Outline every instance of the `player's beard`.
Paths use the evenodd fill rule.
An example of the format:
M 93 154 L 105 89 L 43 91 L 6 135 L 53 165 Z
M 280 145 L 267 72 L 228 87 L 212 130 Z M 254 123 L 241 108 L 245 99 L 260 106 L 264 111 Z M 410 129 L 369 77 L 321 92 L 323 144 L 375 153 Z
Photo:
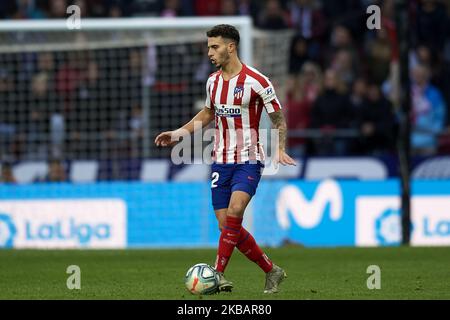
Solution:
M 223 67 L 227 65 L 230 59 L 230 55 L 225 51 L 224 53 L 220 55 L 219 61 L 217 61 L 216 66 L 218 69 L 222 69 Z

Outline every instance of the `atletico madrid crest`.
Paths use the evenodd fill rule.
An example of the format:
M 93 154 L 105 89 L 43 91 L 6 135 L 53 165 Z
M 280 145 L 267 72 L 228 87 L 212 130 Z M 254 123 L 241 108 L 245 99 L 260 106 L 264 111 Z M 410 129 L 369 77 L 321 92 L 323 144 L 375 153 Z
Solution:
M 237 86 L 236 88 L 235 86 L 234 93 L 234 97 L 237 99 L 241 99 L 243 97 L 244 87 L 242 86 Z

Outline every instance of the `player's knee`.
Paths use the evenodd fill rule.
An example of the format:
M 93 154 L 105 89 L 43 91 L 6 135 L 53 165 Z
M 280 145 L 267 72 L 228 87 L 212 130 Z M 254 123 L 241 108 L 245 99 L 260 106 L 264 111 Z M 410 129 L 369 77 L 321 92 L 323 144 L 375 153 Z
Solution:
M 232 203 L 228 208 L 227 215 L 237 216 L 241 216 L 243 213 L 244 209 L 244 205 L 240 203 Z
M 218 220 L 218 223 L 219 231 L 223 231 L 222 230 L 225 225 L 225 220 Z

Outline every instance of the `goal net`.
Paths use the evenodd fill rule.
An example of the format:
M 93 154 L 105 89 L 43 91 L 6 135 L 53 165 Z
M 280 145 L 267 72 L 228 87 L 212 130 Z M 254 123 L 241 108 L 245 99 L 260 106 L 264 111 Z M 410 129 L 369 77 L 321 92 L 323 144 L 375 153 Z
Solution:
M 252 29 L 250 19 L 242 17 L 223 18 L 144 19 L 140 18 L 99 20 L 95 19 L 82 19 L 81 30 L 67 30 L 65 21 L 28 21 L 0 23 L 0 163 L 18 163 L 26 161 L 63 161 L 68 162 L 76 160 L 123 161 L 125 168 L 112 166 L 103 179 L 123 179 L 140 176 L 135 171 L 140 166 L 133 166 L 133 160 L 170 157 L 170 149 L 155 147 L 153 141 L 159 132 L 176 128 L 187 122 L 203 107 L 205 96 L 205 83 L 209 74 L 215 71 L 207 56 L 206 31 L 215 24 L 224 23 L 234 24 L 241 32 L 240 56 L 245 63 L 252 65 L 271 78 L 282 102 L 287 74 L 289 47 L 291 32 L 266 32 Z M 202 148 L 205 144 L 200 140 L 193 148 Z M 263 118 L 263 127 L 269 127 L 267 118 Z

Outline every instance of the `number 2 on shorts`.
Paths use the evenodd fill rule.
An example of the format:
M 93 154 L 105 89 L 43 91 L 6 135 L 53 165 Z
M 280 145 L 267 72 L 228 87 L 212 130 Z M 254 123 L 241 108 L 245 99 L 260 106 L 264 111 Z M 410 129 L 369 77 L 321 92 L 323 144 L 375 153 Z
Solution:
M 217 187 L 216 181 L 217 182 L 219 178 L 219 173 L 217 172 L 213 172 L 212 175 L 211 188 L 213 188 Z

